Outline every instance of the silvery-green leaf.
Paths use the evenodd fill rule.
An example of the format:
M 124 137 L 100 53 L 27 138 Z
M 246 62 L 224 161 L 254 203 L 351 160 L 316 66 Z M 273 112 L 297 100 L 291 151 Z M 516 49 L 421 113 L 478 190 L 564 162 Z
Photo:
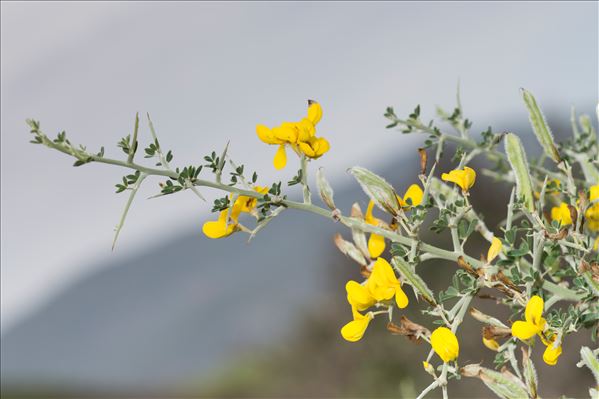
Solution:
M 523 373 L 525 380 L 527 386 L 531 397 L 536 399 L 538 390 L 538 379 L 536 370 L 532 361 L 531 361 L 528 349 L 523 347 L 522 350 L 522 365 Z
M 551 158 L 556 162 L 560 162 L 561 158 L 556 148 L 553 136 L 544 116 L 533 95 L 525 89 L 521 89 L 524 101 L 529 113 L 529 118 L 534 132 L 539 142 L 543 148 L 547 156 Z
M 469 310 L 469 314 L 474 318 L 479 321 L 483 323 L 502 328 L 507 328 L 507 327 L 504 323 L 497 319 L 484 313 L 473 307 L 472 306 Z
M 507 371 L 499 372 L 476 365 L 467 365 L 461 369 L 462 375 L 469 377 L 473 377 L 481 379 L 481 381 L 499 397 L 505 399 L 515 399 L 530 398 L 523 383 L 515 376 Z
M 340 234 L 336 234 L 334 238 L 334 242 L 338 248 L 343 254 L 348 256 L 358 263 L 362 265 L 366 266 L 367 264 L 366 260 L 360 251 L 351 243 L 343 239 Z
M 358 181 L 364 191 L 374 202 L 379 208 L 393 215 L 397 215 L 400 208 L 395 191 L 389 183 L 385 179 L 362 167 L 354 167 L 349 169 L 349 171 Z
M 421 295 L 426 301 L 432 304 L 436 304 L 433 293 L 428 287 L 424 281 L 413 269 L 411 265 L 406 262 L 403 258 L 397 256 L 392 258 L 392 263 L 394 267 L 398 270 L 400 274 L 405 280 L 409 284 L 413 287 L 416 293 Z
M 512 133 L 507 133 L 505 140 L 505 150 L 516 179 L 516 193 L 518 198 L 523 198 L 527 211 L 534 212 L 534 202 L 532 185 L 525 151 L 518 136 Z
M 597 357 L 589 347 L 583 346 L 580 351 L 581 355 L 582 363 L 590 369 L 598 385 L 599 383 L 599 360 Z
M 326 179 L 324 175 L 323 168 L 319 168 L 316 173 L 316 179 L 317 185 L 319 192 L 319 194 L 322 200 L 331 210 L 335 210 L 336 208 L 335 204 L 333 199 L 334 193 L 332 188 Z

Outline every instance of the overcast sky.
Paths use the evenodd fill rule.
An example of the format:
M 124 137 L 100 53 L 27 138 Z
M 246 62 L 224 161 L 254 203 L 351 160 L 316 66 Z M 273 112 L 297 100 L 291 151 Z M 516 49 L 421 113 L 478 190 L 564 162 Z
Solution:
M 113 144 L 131 131 L 135 112 L 150 112 L 163 146 L 173 150 L 176 164 L 198 163 L 205 154 L 231 140 L 231 154 L 240 162 L 254 166 L 265 181 L 291 178 L 297 168 L 292 164 L 283 172 L 275 172 L 270 163 L 275 150 L 256 140 L 255 123 L 273 124 L 302 117 L 308 97 L 321 101 L 325 114 L 318 131 L 331 142 L 331 151 L 318 162 L 337 185 L 350 182 L 344 169 L 357 163 L 375 169 L 391 157 L 410 156 L 411 139 L 386 132 L 382 111 L 391 104 L 404 116 L 419 102 L 428 117 L 436 105 L 453 106 L 457 79 L 461 79 L 463 103 L 467 113 L 482 130 L 491 122 L 499 130 L 521 125 L 527 119 L 517 89 L 524 86 L 533 92 L 544 107 L 566 118 L 572 103 L 590 109 L 597 98 L 597 2 L 382 3 L 272 3 L 115 2 L 1 3 L 1 107 L 2 225 L 1 314 L 2 330 L 107 257 L 124 256 L 183 228 L 200 228 L 210 208 L 189 193 L 150 201 L 144 199 L 157 191 L 157 180 L 147 186 L 134 206 L 115 253 L 109 251 L 113 232 L 126 197 L 112 193 L 123 172 L 117 168 L 94 164 L 75 169 L 65 156 L 29 144 L 25 118 L 37 118 L 48 135 L 65 129 L 72 141 L 96 149 L 105 144 L 108 156 L 121 156 Z M 143 122 L 142 136 L 147 140 L 148 130 Z

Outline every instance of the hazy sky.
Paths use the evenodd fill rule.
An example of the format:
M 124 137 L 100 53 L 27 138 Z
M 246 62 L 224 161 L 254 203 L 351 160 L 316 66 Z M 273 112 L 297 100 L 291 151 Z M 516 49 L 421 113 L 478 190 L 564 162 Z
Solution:
M 332 143 L 331 152 L 317 162 L 338 185 L 350 182 L 344 171 L 355 163 L 375 168 L 391 157 L 410 156 L 410 140 L 385 131 L 382 111 L 391 104 L 404 116 L 419 102 L 428 117 L 436 105 L 453 106 L 457 81 L 460 77 L 465 112 L 483 128 L 491 122 L 499 130 L 521 125 L 526 118 L 517 88 L 531 89 L 543 106 L 566 118 L 572 103 L 590 108 L 597 98 L 598 7 L 596 2 L 464 3 L 367 3 L 351 2 L 311 3 L 74 2 L 1 2 L 1 98 L 2 234 L 1 305 L 3 329 L 106 257 L 122 256 L 158 241 L 180 228 L 195 225 L 199 232 L 210 207 L 189 193 L 150 201 L 144 199 L 158 191 L 157 180 L 149 183 L 134 206 L 115 253 L 109 252 L 114 229 L 126 197 L 112 193 L 123 172 L 117 168 L 94 164 L 75 169 L 66 157 L 29 144 L 25 118 L 37 118 L 48 135 L 65 129 L 72 140 L 94 150 L 105 144 L 108 156 L 121 156 L 114 144 L 131 131 L 135 112 L 150 112 L 164 147 L 174 150 L 176 164 L 198 163 L 205 154 L 231 140 L 231 153 L 239 162 L 252 165 L 266 181 L 290 178 L 298 167 L 291 165 L 283 172 L 275 172 L 270 163 L 276 149 L 258 142 L 254 131 L 255 123 L 273 124 L 302 117 L 308 97 L 323 104 L 324 116 L 318 131 Z M 142 136 L 148 138 L 148 130 L 143 122 Z

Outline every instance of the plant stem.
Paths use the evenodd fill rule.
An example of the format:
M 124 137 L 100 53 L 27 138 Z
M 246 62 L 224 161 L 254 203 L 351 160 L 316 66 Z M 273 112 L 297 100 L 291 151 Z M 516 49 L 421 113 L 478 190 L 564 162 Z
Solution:
M 333 216 L 333 211 L 308 203 L 284 199 L 272 202 L 285 207 L 305 211 L 319 215 L 329 219 L 337 220 L 351 229 L 357 229 L 367 233 L 374 233 L 382 236 L 393 242 L 399 243 L 410 247 L 415 239 L 401 235 L 377 226 L 369 225 L 361 219 L 339 215 Z M 86 158 L 90 161 L 114 165 L 136 170 L 148 176 L 152 175 L 170 177 L 177 179 L 179 174 L 171 170 L 151 168 L 134 163 L 107 158 L 85 153 Z M 484 266 L 482 262 L 468 255 L 462 254 L 447 250 L 423 242 L 418 244 L 423 254 L 428 254 L 429 259 L 437 258 L 457 262 L 458 258 L 461 256 L 476 269 Z M 202 187 L 208 187 L 253 198 L 263 197 L 260 193 L 202 179 L 196 179 L 193 184 Z M 578 301 L 582 297 L 569 289 L 545 280 L 542 287 L 565 300 Z M 45 136 L 43 144 L 64 153 L 79 158 L 82 154 L 77 155 L 65 148 L 54 143 Z

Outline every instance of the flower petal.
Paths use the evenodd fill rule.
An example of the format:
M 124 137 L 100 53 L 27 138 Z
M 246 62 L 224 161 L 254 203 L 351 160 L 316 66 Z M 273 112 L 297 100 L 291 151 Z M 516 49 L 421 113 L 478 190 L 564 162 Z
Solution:
M 494 339 L 487 339 L 483 337 L 482 340 L 484 345 L 489 349 L 493 351 L 497 351 L 499 347 L 499 343 Z
M 445 363 L 455 360 L 459 354 L 459 344 L 456 336 L 451 330 L 445 327 L 439 327 L 431 333 L 430 341 L 433 349 Z
M 348 323 L 341 328 L 341 334 L 344 339 L 350 342 L 355 342 L 360 340 L 363 336 L 371 320 L 371 316 L 364 316 L 364 318 L 353 320 Z
M 525 313 L 525 319 L 526 321 L 535 325 L 538 327 L 541 323 L 542 315 L 544 308 L 544 302 L 542 298 L 537 295 L 531 297 L 526 306 Z
M 398 307 L 402 309 L 408 306 L 409 301 L 407 296 L 399 284 L 396 288 L 395 297 L 396 303 Z
M 321 106 L 318 102 L 310 100 L 309 103 L 307 114 L 307 119 L 314 125 L 318 124 L 322 117 L 323 112 Z
M 275 168 L 275 169 L 280 170 L 284 168 L 286 166 L 287 160 L 285 145 L 280 145 L 277 151 L 273 160 L 273 164 Z
M 562 352 L 562 348 L 560 344 L 557 348 L 553 348 L 553 343 L 546 348 L 543 355 L 543 359 L 546 364 L 551 365 L 551 366 L 556 365 L 558 359 Z
M 490 263 L 498 256 L 501 251 L 502 247 L 502 243 L 500 239 L 493 237 L 492 241 L 487 254 L 487 262 Z
M 205 235 L 210 238 L 215 239 L 226 237 L 232 234 L 236 230 L 237 226 L 235 223 L 231 224 L 227 224 L 228 209 L 222 210 L 217 221 L 209 221 L 204 223 L 202 230 Z
M 407 206 L 417 206 L 421 204 L 424 193 L 420 186 L 416 184 L 412 184 L 408 189 L 404 195 L 403 199 Z
M 474 184 L 476 179 L 476 172 L 471 168 L 466 166 L 465 168 L 464 166 L 464 177 L 465 183 L 467 187 L 466 190 L 470 189 Z
M 570 210 L 566 203 L 562 203 L 557 207 L 553 207 L 551 210 L 551 216 L 552 220 L 558 221 L 561 226 L 567 226 L 572 224 L 572 220 Z
M 264 125 L 258 124 L 256 127 L 256 132 L 260 140 L 268 144 L 281 144 L 280 140 L 276 139 L 271 129 Z
M 386 246 L 384 237 L 373 233 L 370 236 L 368 242 L 368 248 L 371 258 L 376 258 L 380 256 L 384 251 Z
M 512 335 L 522 340 L 527 340 L 536 335 L 539 331 L 538 327 L 531 323 L 524 321 L 517 321 L 512 324 L 511 330 Z
M 355 281 L 348 281 L 346 285 L 347 299 L 350 305 L 360 311 L 366 310 L 368 308 L 374 305 L 376 301 L 371 295 L 368 289 L 364 286 L 360 284 Z

